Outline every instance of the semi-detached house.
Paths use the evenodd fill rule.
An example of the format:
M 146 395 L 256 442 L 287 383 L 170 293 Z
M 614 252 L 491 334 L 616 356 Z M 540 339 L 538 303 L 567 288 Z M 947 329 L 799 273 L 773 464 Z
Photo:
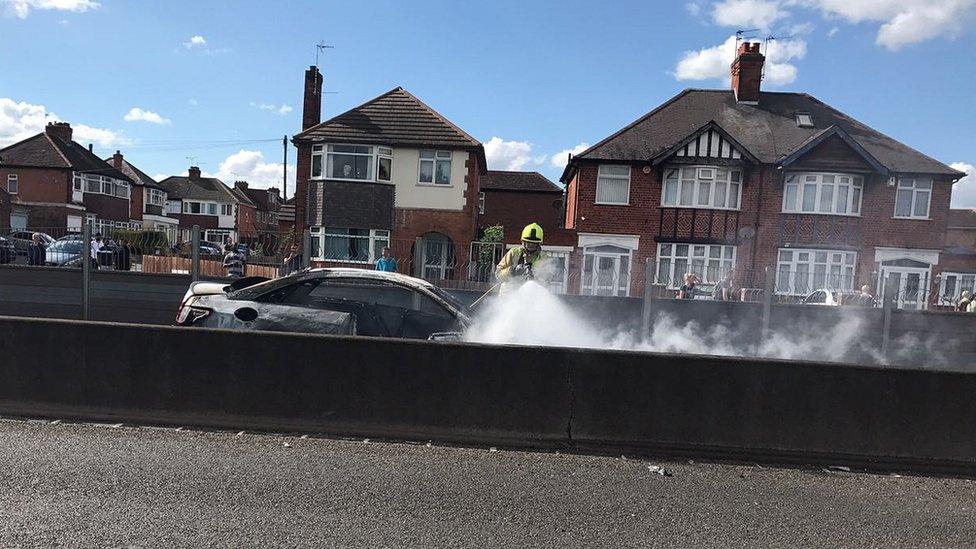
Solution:
M 158 183 L 167 191 L 167 214 L 179 220 L 179 241 L 188 242 L 191 238 L 192 227 L 197 224 L 201 229 L 201 239 L 222 245 L 229 239 L 236 241 L 238 237 L 237 210 L 238 197 L 218 178 L 202 177 L 199 167 L 191 166 L 186 176 L 171 176 Z
M 634 295 L 642 289 L 644 260 L 651 259 L 654 282 L 673 289 L 680 285 L 683 273 L 692 272 L 711 283 L 733 268 L 739 285 L 760 286 L 765 268 L 774 269 L 776 293 L 786 296 L 799 296 L 820 288 L 851 290 L 867 283 L 882 292 L 888 279 L 895 285 L 899 307 L 919 309 L 930 304 L 944 263 L 946 230 L 952 184 L 965 175 L 873 129 L 806 93 L 765 92 L 760 89 L 764 59 L 758 44 L 742 43 L 731 66 L 732 90 L 686 89 L 654 110 L 572 158 L 561 178 L 567 185 L 566 227 L 577 231 L 578 256 L 574 264 L 583 294 Z
M 479 183 L 487 165 L 482 144 L 400 86 L 348 111 L 320 123 L 322 75 L 314 65 L 306 71 L 303 128 L 292 140 L 298 150 L 295 228 L 299 234 L 307 227 L 312 233 L 312 261 L 318 263 L 368 265 L 378 258 L 382 246 L 392 246 L 402 272 L 414 272 L 430 279 L 452 279 L 464 276 L 456 266 L 456 256 L 465 261 L 470 243 L 476 238 Z
M 166 232 L 172 237 L 178 224 L 178 220 L 167 215 L 166 204 L 168 196 L 164 188 L 150 176 L 126 160 L 119 150 L 112 156 L 104 160 L 115 168 L 129 177 L 132 182 L 132 190 L 130 194 L 130 223 L 132 227 Z

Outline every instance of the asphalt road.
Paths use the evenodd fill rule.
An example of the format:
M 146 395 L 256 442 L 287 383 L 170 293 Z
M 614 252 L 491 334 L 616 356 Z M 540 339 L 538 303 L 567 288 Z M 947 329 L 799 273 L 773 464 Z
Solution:
M 717 547 L 973 547 L 976 541 L 976 480 L 769 468 L 747 465 L 654 462 L 674 472 L 672 476 L 655 474 L 646 461 L 616 458 L 261 435 L 2 420 L 0 428 L 0 548 L 229 547 Z

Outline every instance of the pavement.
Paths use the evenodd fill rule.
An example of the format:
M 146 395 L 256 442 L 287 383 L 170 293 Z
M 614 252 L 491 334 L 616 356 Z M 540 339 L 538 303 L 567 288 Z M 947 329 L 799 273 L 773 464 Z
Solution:
M 0 547 L 142 548 L 345 547 L 717 547 L 795 547 L 972 547 L 976 541 L 976 480 L 875 474 L 816 468 L 774 468 L 745 464 L 652 461 L 606 457 L 321 438 L 37 421 L 0 420 Z

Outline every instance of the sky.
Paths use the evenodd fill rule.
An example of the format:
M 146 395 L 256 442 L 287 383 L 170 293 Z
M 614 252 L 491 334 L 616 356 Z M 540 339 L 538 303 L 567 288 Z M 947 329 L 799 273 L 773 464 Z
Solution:
M 624 1 L 601 4 L 590 1 L 289 1 L 0 0 L 0 147 L 38 133 L 49 119 L 71 122 L 77 142 L 91 143 L 103 158 L 119 150 L 136 166 L 157 178 L 184 173 L 191 163 L 229 183 L 242 178 L 259 187 L 282 185 L 282 137 L 300 132 L 304 70 L 316 62 L 316 43 L 331 45 L 317 57 L 324 76 L 323 119 L 340 113 L 400 85 L 485 144 L 490 168 L 538 171 L 557 182 L 568 153 L 580 151 L 638 118 L 685 88 L 727 88 L 737 29 L 765 42 L 767 61 L 764 90 L 807 92 L 871 126 L 971 175 L 954 186 L 953 207 L 976 207 L 976 107 L 976 0 L 814 0 Z M 289 145 L 289 196 L 294 185 L 295 148 Z

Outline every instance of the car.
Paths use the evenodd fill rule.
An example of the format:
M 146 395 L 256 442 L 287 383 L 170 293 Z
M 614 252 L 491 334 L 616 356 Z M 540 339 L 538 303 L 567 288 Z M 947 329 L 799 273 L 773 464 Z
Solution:
M 15 248 L 18 255 L 26 255 L 28 247 L 31 243 L 34 232 L 23 230 L 14 231 L 5 237 Z M 48 246 L 56 240 L 46 233 L 37 233 L 40 235 L 44 245 Z
M 288 276 L 269 280 L 259 277 L 244 278 L 230 284 L 207 282 L 192 283 L 182 300 L 176 321 L 176 325 L 247 330 L 356 335 L 431 340 L 457 340 L 471 322 L 469 309 L 443 290 L 426 281 L 397 273 L 347 268 L 322 268 L 301 271 Z
M 803 298 L 802 303 L 810 305 L 820 305 L 833 306 L 855 304 L 860 304 L 861 296 L 859 292 L 850 290 L 818 289 L 813 291 Z
M 208 241 L 200 241 L 200 257 L 223 257 L 224 253 L 219 245 Z M 185 242 L 180 244 L 175 248 L 174 252 L 187 257 L 192 256 L 192 244 L 189 242 Z
M 45 264 L 48 265 L 69 267 L 70 266 L 79 266 L 81 261 L 83 244 L 80 238 L 72 239 L 67 238 L 59 240 L 48 246 L 45 252 Z
M 0 264 L 5 264 L 14 262 L 18 253 L 13 242 L 6 238 L 0 236 Z

